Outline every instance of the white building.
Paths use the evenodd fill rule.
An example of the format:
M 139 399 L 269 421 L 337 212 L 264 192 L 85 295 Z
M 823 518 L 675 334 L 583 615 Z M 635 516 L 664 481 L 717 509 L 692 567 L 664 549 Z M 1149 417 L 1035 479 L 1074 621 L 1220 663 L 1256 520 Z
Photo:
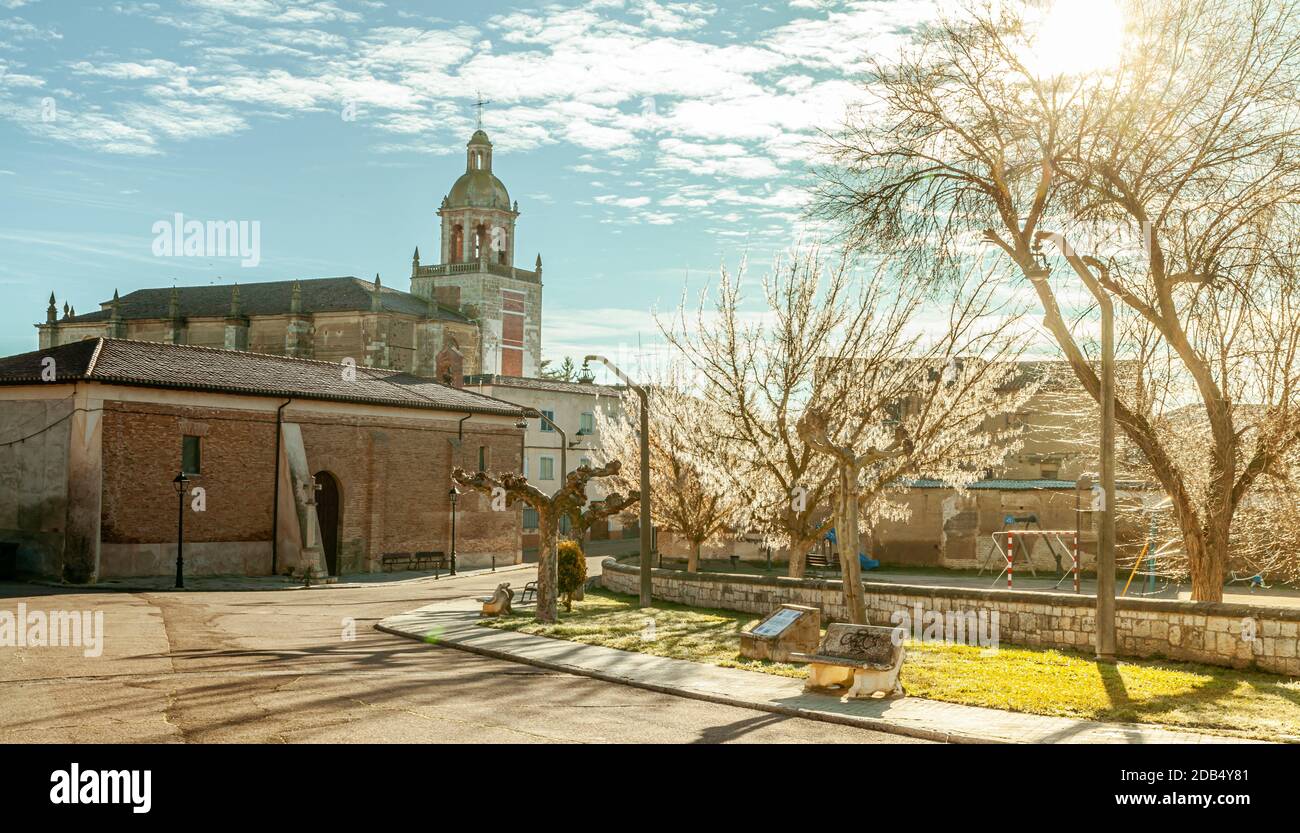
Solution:
M 619 412 L 624 386 L 489 374 L 465 376 L 464 388 L 538 411 L 546 416 L 556 427 L 549 425 L 545 419 L 528 418 L 524 439 L 524 474 L 532 484 L 549 493 L 561 487 L 565 475 L 584 464 L 596 465 L 600 456 L 595 453 L 601 447 L 594 414 L 601 409 L 609 417 Z M 592 538 L 620 537 L 634 532 L 634 526 L 625 533 L 617 518 L 596 524 L 592 531 Z M 530 546 L 527 537 L 536 530 L 536 515 L 530 510 L 524 510 L 525 547 Z M 596 487 L 593 483 L 589 488 L 589 497 L 597 499 Z

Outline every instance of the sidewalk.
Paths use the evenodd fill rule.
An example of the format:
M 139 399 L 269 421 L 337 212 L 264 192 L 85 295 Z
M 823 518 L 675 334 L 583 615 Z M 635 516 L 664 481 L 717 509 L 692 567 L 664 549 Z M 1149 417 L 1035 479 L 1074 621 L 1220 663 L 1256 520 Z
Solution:
M 1135 724 L 1106 723 L 1026 714 L 912 698 L 842 701 L 832 696 L 803 693 L 803 680 L 720 667 L 477 626 L 480 604 L 474 599 L 460 599 L 424 607 L 380 621 L 375 627 L 384 632 L 506 660 L 702 700 L 946 742 L 1051 743 L 1232 743 L 1249 741 Z
M 178 591 L 174 586 L 174 576 L 132 577 L 102 580 L 92 585 L 70 585 L 50 580 L 33 580 L 30 584 L 86 592 L 106 591 L 121 592 L 169 592 L 280 591 L 334 589 L 353 589 L 381 584 L 416 583 L 454 580 L 535 568 L 536 564 L 522 563 L 500 566 L 494 568 L 460 569 L 454 577 L 444 571 L 436 574 L 432 571 L 402 571 L 348 574 L 338 577 L 338 582 L 328 583 L 314 580 L 308 589 L 300 579 L 278 576 L 185 576 L 185 588 Z

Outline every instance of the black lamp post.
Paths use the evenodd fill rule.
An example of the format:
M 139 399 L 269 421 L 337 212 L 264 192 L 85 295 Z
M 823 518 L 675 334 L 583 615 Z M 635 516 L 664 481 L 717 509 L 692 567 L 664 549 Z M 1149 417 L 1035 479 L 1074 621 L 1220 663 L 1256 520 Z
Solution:
M 190 480 L 182 470 L 172 482 L 178 497 L 178 535 L 175 588 L 180 589 L 184 588 L 183 569 L 183 543 L 185 498 L 188 491 Z
M 457 572 L 456 531 L 456 509 L 459 492 L 453 484 L 449 492 L 449 498 L 451 509 L 451 535 L 450 576 L 455 576 Z

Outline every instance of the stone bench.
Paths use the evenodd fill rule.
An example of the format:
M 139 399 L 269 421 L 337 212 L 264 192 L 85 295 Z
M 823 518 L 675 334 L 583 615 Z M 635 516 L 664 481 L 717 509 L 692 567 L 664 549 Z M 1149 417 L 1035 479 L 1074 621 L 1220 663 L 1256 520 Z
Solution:
M 905 694 L 898 679 L 905 653 L 902 628 L 863 625 L 831 624 L 815 653 L 790 653 L 790 661 L 809 663 L 809 676 L 804 690 L 816 690 L 842 687 L 851 684 L 846 696 L 867 698 L 881 692 L 889 696 Z

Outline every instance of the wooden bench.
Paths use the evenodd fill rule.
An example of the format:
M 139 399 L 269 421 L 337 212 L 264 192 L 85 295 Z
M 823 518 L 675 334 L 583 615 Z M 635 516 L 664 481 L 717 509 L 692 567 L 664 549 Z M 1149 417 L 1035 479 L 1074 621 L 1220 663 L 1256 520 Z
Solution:
M 806 565 L 811 568 L 830 570 L 838 570 L 839 566 L 839 560 L 833 556 L 816 551 L 812 551 L 806 555 Z
M 394 569 L 413 570 L 443 569 L 446 565 L 446 557 L 442 551 L 421 551 L 419 552 L 402 552 L 386 553 L 381 556 L 381 565 L 386 573 Z
M 905 694 L 898 679 L 905 653 L 903 629 L 868 625 L 831 624 L 814 654 L 791 652 L 790 661 L 809 663 L 809 676 L 804 690 L 814 690 L 843 687 L 852 682 L 846 696 L 868 698 L 880 692 L 888 696 Z
M 386 572 L 396 569 L 409 569 L 415 553 L 405 552 L 394 552 L 392 553 L 384 553 L 381 557 L 381 565 Z

